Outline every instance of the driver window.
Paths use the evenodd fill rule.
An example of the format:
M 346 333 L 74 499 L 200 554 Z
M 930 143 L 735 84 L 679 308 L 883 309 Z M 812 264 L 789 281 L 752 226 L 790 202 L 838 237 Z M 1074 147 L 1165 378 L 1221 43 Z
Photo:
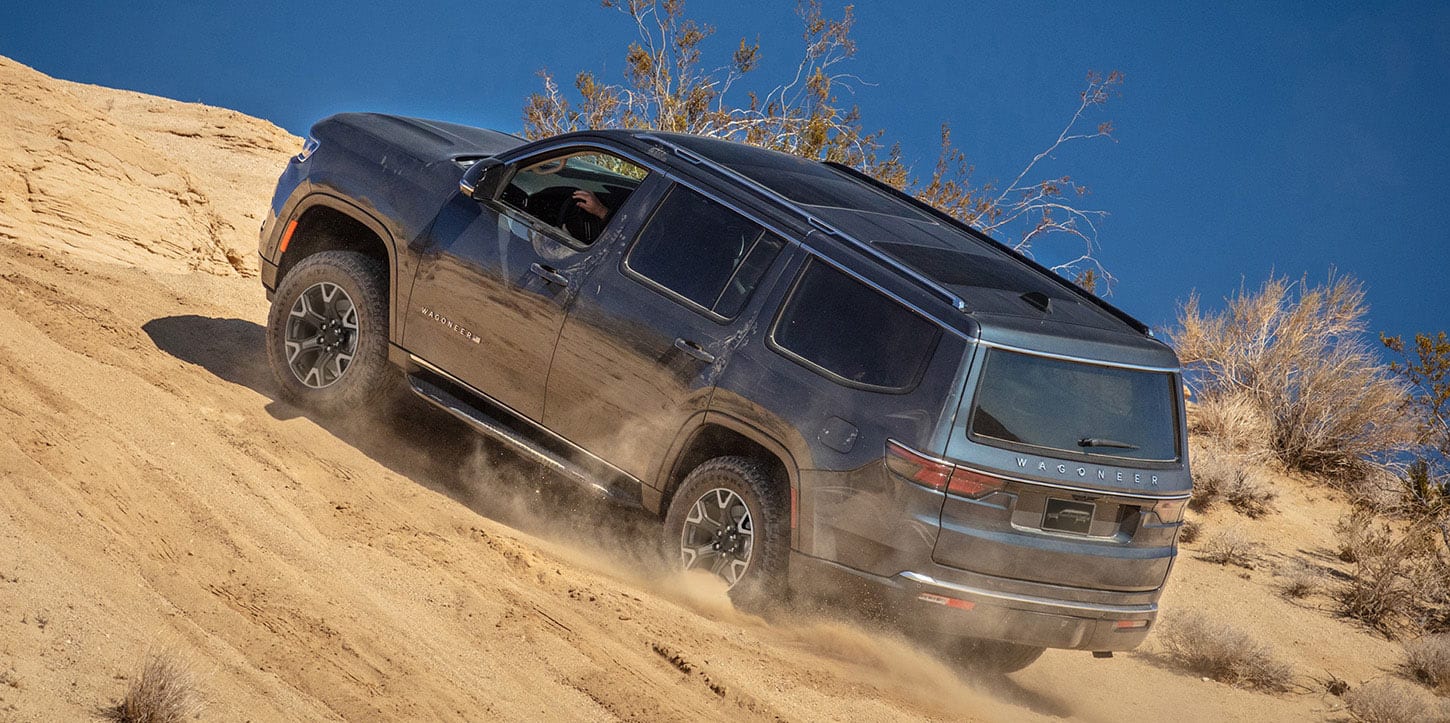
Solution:
M 617 211 L 648 174 L 645 169 L 616 155 L 593 149 L 574 149 L 524 161 L 500 196 L 500 201 L 552 227 L 579 244 L 588 245 L 596 240 Z

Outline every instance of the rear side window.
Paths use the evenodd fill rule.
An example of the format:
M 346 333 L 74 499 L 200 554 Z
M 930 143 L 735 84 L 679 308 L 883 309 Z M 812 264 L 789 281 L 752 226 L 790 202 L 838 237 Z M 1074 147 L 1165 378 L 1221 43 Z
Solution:
M 916 383 L 939 338 L 940 330 L 932 323 L 849 276 L 825 264 L 813 261 L 802 273 L 772 332 L 773 344 L 790 356 L 830 376 L 854 385 L 888 391 L 905 391 Z
M 676 186 L 659 206 L 627 255 L 625 262 L 630 271 L 713 315 L 727 319 L 737 316 L 784 244 L 780 238 L 722 205 L 687 188 Z
M 1111 367 L 1041 357 L 990 348 L 986 356 L 971 421 L 971 433 L 974 437 L 1080 455 L 1151 461 L 1177 460 L 1176 384 L 1172 374 Z

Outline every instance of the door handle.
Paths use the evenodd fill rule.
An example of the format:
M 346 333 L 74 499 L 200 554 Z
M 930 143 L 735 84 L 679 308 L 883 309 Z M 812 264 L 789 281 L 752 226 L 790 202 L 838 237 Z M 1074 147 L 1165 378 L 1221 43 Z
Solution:
M 566 288 L 569 284 L 569 278 L 551 267 L 543 265 L 539 263 L 532 263 L 529 268 L 530 272 L 548 282 Z
M 678 338 L 674 340 L 674 347 L 685 354 L 697 360 L 707 364 L 713 363 L 716 359 L 715 355 L 711 354 L 695 342 L 687 340 L 683 338 Z

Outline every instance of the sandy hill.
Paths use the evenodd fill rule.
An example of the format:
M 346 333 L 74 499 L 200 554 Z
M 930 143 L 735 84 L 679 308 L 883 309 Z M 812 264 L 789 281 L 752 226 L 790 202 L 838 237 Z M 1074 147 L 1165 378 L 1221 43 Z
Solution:
M 1310 486 L 1276 475 L 1277 513 L 1253 522 L 1223 508 L 1202 519 L 1206 537 L 1234 527 L 1259 544 L 1252 569 L 1204 562 L 1197 543 L 1187 546 L 1174 572 L 1164 608 L 1207 610 L 1270 644 L 1296 671 L 1292 691 L 1269 695 L 1201 679 L 1169 666 L 1153 647 L 1105 661 L 1058 650 L 1010 678 L 965 679 L 901 642 L 834 623 L 769 623 L 732 612 L 717 588 L 634 573 L 638 540 L 650 537 L 649 522 L 539 489 L 538 473 L 430 415 L 342 422 L 313 418 L 276 401 L 262 350 L 266 302 L 253 274 L 256 229 L 276 175 L 300 141 L 269 123 L 222 109 L 60 81 L 0 57 L 0 430 L 0 720 L 84 720 L 119 699 L 149 652 L 185 661 L 207 702 L 204 720 L 693 720 L 1128 719 L 1141 720 L 1293 720 L 1343 717 L 1341 703 L 1317 682 L 1332 675 L 1352 683 L 1393 675 L 1397 646 L 1335 616 L 1322 593 L 1292 602 L 1276 592 L 1279 570 L 1294 559 L 1334 570 L 1332 526 L 1344 507 Z

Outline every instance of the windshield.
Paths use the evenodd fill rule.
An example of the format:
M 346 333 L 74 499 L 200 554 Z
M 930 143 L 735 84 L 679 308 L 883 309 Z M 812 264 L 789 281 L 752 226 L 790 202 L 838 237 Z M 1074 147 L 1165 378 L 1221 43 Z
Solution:
M 1029 446 L 1078 456 L 1113 457 L 1147 461 L 1172 461 L 1179 458 L 1176 416 L 1176 384 L 1173 374 L 1095 365 L 1047 358 L 989 348 L 978 387 L 969 432 L 976 440 L 1000 446 Z

